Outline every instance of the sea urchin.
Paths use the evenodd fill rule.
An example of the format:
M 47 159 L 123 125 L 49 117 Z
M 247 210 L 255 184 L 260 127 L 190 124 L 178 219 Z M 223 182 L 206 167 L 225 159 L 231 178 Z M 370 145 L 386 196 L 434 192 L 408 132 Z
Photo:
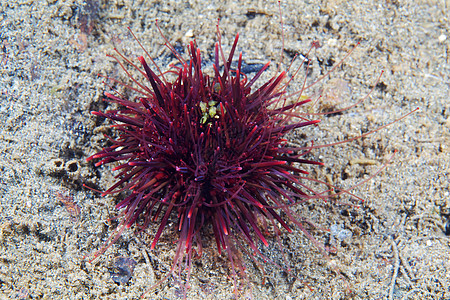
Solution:
M 194 243 L 201 249 L 201 237 L 203 229 L 211 225 L 218 251 L 227 249 L 229 259 L 233 260 L 231 250 L 236 236 L 242 238 L 254 252 L 260 253 L 257 248 L 258 240 L 267 245 L 261 217 L 290 231 L 289 222 L 296 223 L 304 233 L 303 222 L 295 217 L 290 207 L 314 198 L 325 198 L 324 193 L 317 193 L 305 185 L 305 171 L 301 169 L 302 164 L 322 164 L 305 158 L 313 148 L 305 141 L 304 147 L 293 147 L 288 144 L 286 135 L 296 129 L 318 123 L 293 113 L 295 109 L 311 100 L 304 100 L 291 104 L 286 104 L 286 73 L 282 72 L 255 89 L 255 82 L 268 67 L 268 62 L 250 81 L 242 71 L 242 54 L 235 67 L 233 60 L 238 40 L 237 34 L 227 59 L 222 50 L 219 30 L 212 75 L 207 75 L 202 72 L 201 54 L 194 41 L 189 44 L 189 60 L 184 60 L 166 40 L 166 44 L 179 61 L 163 74 L 152 59 L 157 74 L 152 70 L 143 57 L 139 57 L 142 68 L 137 67 L 119 53 L 121 57 L 136 68 L 146 79 L 147 83 L 139 82 L 130 76 L 139 88 L 132 88 L 141 95 L 134 102 L 124 96 L 105 93 L 108 101 L 118 104 L 117 109 L 92 114 L 113 120 L 117 138 L 108 137 L 110 145 L 87 160 L 101 159 L 94 166 L 115 163 L 118 181 L 105 191 L 103 195 L 128 191 L 128 195 L 115 206 L 121 212 L 122 220 L 116 232 L 99 253 L 103 251 L 113 243 L 124 229 L 139 221 L 141 228 L 147 228 L 151 222 L 158 222 L 159 226 L 150 247 L 154 248 L 167 225 L 176 218 L 178 223 L 179 239 L 173 268 L 185 258 L 190 266 Z

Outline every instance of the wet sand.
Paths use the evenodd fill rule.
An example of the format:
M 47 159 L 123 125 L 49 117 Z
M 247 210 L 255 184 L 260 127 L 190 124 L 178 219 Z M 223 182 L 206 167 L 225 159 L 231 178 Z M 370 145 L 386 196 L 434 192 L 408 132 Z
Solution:
M 202 2 L 150 1 L 146 3 L 79 1 L 2 1 L 0 5 L 1 40 L 0 117 L 0 195 L 0 292 L 1 298 L 26 299 L 136 299 L 170 269 L 175 247 L 172 242 L 177 235 L 166 234 L 153 252 L 141 243 L 151 240 L 128 231 L 104 254 L 90 264 L 84 257 L 100 248 L 117 225 L 114 208 L 117 198 L 103 197 L 82 187 L 83 182 L 103 189 L 114 183 L 110 167 L 95 168 L 84 160 L 103 145 L 104 123 L 89 112 L 105 109 L 100 96 L 108 89 L 98 73 L 122 80 L 128 80 L 114 60 L 106 56 L 116 47 L 133 60 L 143 52 L 127 30 L 128 25 L 163 68 L 172 60 L 155 25 L 157 18 L 164 35 L 179 49 L 184 49 L 190 40 L 196 39 L 208 68 L 214 47 L 217 21 L 219 17 L 225 54 L 229 51 L 236 33 L 241 33 L 237 50 L 242 51 L 245 64 L 252 66 L 273 61 L 261 82 L 276 74 L 282 46 L 282 34 L 277 2 L 249 1 Z M 444 232 L 450 215 L 450 100 L 450 59 L 449 2 L 429 1 L 420 4 L 397 1 L 362 1 L 355 3 L 332 1 L 322 5 L 283 1 L 284 48 L 282 68 L 286 68 L 295 53 L 305 54 L 315 39 L 323 45 L 311 57 L 311 80 L 325 73 L 359 42 L 351 56 L 329 76 L 304 94 L 313 97 L 323 90 L 337 89 L 326 97 L 332 103 L 319 102 L 312 109 L 317 112 L 325 109 L 346 107 L 366 97 L 383 69 L 384 73 L 369 96 L 358 106 L 342 113 L 322 116 L 320 126 L 290 135 L 291 143 L 303 143 L 303 135 L 319 144 L 333 143 L 354 137 L 379 127 L 419 107 L 419 111 L 385 129 L 352 142 L 315 150 L 314 156 L 325 163 L 325 167 L 312 169 L 312 176 L 342 188 L 353 187 L 375 173 L 398 150 L 387 169 L 368 182 L 351 191 L 365 201 L 359 208 L 319 200 L 297 208 L 298 213 L 331 232 L 311 230 L 314 237 L 338 250 L 327 260 L 299 230 L 279 237 L 296 280 L 276 267 L 267 266 L 262 269 L 245 256 L 247 279 L 239 295 L 244 299 L 450 299 L 450 241 Z M 231 299 L 234 294 L 227 256 L 218 256 L 211 236 L 205 238 L 204 256 L 193 265 L 188 299 Z M 111 275 L 118 257 L 132 258 L 136 263 L 131 279 L 124 285 L 117 285 Z M 147 299 L 179 299 L 183 293 L 171 278 L 147 295 Z M 285 263 L 275 238 L 270 238 L 270 247 L 261 247 L 264 254 L 281 264 Z M 303 75 L 290 85 L 291 92 L 302 88 Z M 345 279 L 332 272 L 333 268 L 341 269 Z M 339 201 L 348 202 L 350 197 L 340 197 Z M 346 293 L 346 282 L 353 293 Z

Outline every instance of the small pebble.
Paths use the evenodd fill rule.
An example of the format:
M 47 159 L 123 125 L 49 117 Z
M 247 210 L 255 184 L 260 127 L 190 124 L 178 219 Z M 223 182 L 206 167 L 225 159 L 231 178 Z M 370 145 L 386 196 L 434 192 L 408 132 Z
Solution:
M 116 259 L 114 267 L 114 271 L 110 272 L 111 277 L 113 281 L 117 284 L 122 285 L 127 284 L 128 282 L 131 278 L 133 274 L 135 265 L 137 264 L 137 262 L 131 258 L 120 257 Z

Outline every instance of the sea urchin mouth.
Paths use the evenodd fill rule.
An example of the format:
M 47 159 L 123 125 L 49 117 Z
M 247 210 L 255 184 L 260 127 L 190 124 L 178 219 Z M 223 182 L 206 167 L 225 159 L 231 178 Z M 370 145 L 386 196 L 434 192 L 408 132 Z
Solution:
M 300 118 L 293 122 L 292 111 L 310 100 L 306 100 L 293 104 L 285 105 L 285 71 L 255 89 L 254 83 L 268 67 L 269 62 L 250 80 L 241 72 L 242 53 L 234 69 L 232 63 L 238 40 L 237 35 L 227 60 L 222 51 L 219 40 L 215 47 L 214 76 L 203 75 L 200 51 L 193 41 L 189 46 L 189 60 L 185 61 L 174 51 L 180 62 L 163 74 L 156 65 L 159 75 L 154 73 L 143 57 L 139 57 L 146 83 L 137 82 L 140 96 L 136 101 L 106 93 L 108 101 L 118 103 L 118 109 L 93 114 L 112 120 L 114 129 L 118 134 L 118 138 L 109 138 L 110 145 L 86 160 L 101 159 L 94 166 L 117 163 L 113 170 L 118 171 L 118 181 L 105 191 L 103 195 L 128 191 L 129 195 L 116 205 L 123 217 L 121 227 L 129 227 L 140 219 L 145 229 L 151 222 L 158 221 L 159 226 L 151 245 L 153 249 L 168 223 L 170 215 L 178 218 L 179 243 L 176 260 L 184 256 L 183 251 L 190 257 L 193 243 L 201 243 L 200 235 L 204 226 L 212 226 L 218 251 L 229 248 L 231 236 L 240 236 L 253 250 L 257 251 L 257 240 L 268 245 L 258 218 L 263 216 L 273 224 L 277 223 L 290 232 L 287 219 L 297 224 L 289 207 L 294 204 L 318 196 L 302 183 L 299 174 L 308 174 L 300 168 L 301 164 L 322 164 L 304 158 L 311 151 L 310 147 L 290 147 L 285 137 L 295 129 L 314 124 L 320 121 Z M 171 81 L 167 80 L 169 72 L 175 79 Z

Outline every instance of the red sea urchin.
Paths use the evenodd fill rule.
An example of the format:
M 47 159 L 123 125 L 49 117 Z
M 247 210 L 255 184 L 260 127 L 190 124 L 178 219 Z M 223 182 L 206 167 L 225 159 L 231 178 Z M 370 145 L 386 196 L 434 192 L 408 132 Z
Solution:
M 110 101 L 119 104 L 120 109 L 103 112 L 91 112 L 95 115 L 115 121 L 114 129 L 120 133 L 117 139 L 108 139 L 113 144 L 86 160 L 101 159 L 95 166 L 116 162 L 122 162 L 112 170 L 121 172 L 116 176 L 119 180 L 106 191 L 103 195 L 129 190 L 130 195 L 117 204 L 116 208 L 123 211 L 124 218 L 121 224 L 130 227 L 142 216 L 146 227 L 151 222 L 159 219 L 160 225 L 151 245 L 154 248 L 172 213 L 177 215 L 180 234 L 179 246 L 189 254 L 194 240 L 200 241 L 201 228 L 208 224 L 212 225 L 218 250 L 227 249 L 229 244 L 228 234 L 232 231 L 241 235 L 255 251 L 254 234 L 267 246 L 266 241 L 257 222 L 257 215 L 261 215 L 291 231 L 276 210 L 281 209 L 290 217 L 289 206 L 301 199 L 316 197 L 309 191 L 302 191 L 302 184 L 295 174 L 306 172 L 292 165 L 293 163 L 310 164 L 322 164 L 302 158 L 309 153 L 309 148 L 291 148 L 283 137 L 294 129 L 318 123 L 320 120 L 304 120 L 289 124 L 290 114 L 286 113 L 311 100 L 307 100 L 273 109 L 269 108 L 280 102 L 285 88 L 282 83 L 287 73 L 282 72 L 252 92 L 252 88 L 255 82 L 268 67 L 268 63 L 249 81 L 241 71 L 242 57 L 240 53 L 237 68 L 232 70 L 232 62 L 238 39 L 238 34 L 226 61 L 218 42 L 215 49 L 214 76 L 204 75 L 201 68 L 201 54 L 195 43 L 191 42 L 189 48 L 190 60 L 186 61 L 167 43 L 179 60 L 180 65 L 173 65 L 169 72 L 177 76 L 173 82 L 169 82 L 162 73 L 158 76 L 152 71 L 143 57 L 138 57 L 144 71 L 140 70 L 152 88 L 136 81 L 142 95 L 136 103 L 120 96 L 104 93 Z M 224 63 L 222 74 L 219 63 L 222 57 Z
M 255 82 L 268 67 L 269 62 L 250 80 L 241 72 L 242 58 L 240 54 L 235 70 L 232 63 L 238 40 L 237 35 L 227 60 L 222 50 L 219 31 L 215 50 L 214 75 L 203 75 L 200 51 L 194 41 L 189 44 L 189 61 L 184 60 L 166 40 L 166 44 L 178 60 L 178 64 L 172 65 L 170 70 L 163 74 L 153 60 L 158 76 L 149 66 L 143 57 L 139 57 L 142 70 L 119 53 L 122 58 L 138 70 L 148 81 L 147 85 L 136 80 L 126 72 L 139 88 L 130 88 L 141 94 L 137 101 L 130 101 L 124 96 L 105 93 L 108 101 L 118 104 L 118 109 L 92 114 L 112 120 L 114 129 L 118 134 L 117 138 L 108 138 L 111 145 L 86 160 L 101 159 L 94 166 L 116 163 L 113 171 L 119 171 L 118 181 L 101 195 L 113 194 L 128 191 L 129 195 L 117 204 L 116 208 L 121 211 L 121 223 L 104 247 L 97 252 L 96 256 L 103 252 L 118 238 L 125 228 L 129 228 L 139 220 L 141 228 L 146 229 L 151 222 L 158 222 L 159 226 L 150 247 L 154 248 L 166 226 L 176 217 L 178 222 L 179 239 L 171 273 L 184 259 L 190 268 L 194 242 L 201 249 L 201 235 L 205 226 L 211 226 L 219 253 L 226 249 L 236 276 L 232 250 L 236 237 L 242 238 L 254 252 L 262 256 L 257 247 L 258 240 L 268 246 L 264 233 L 265 229 L 258 220 L 262 216 L 272 224 L 278 224 L 290 232 L 289 222 L 295 223 L 324 253 L 324 248 L 309 235 L 304 227 L 304 221 L 298 219 L 290 208 L 311 199 L 327 198 L 324 191 L 319 193 L 305 185 L 305 180 L 316 180 L 304 176 L 307 172 L 301 169 L 302 164 L 322 164 L 305 158 L 314 147 L 306 141 L 303 147 L 291 147 L 284 136 L 296 129 L 318 123 L 301 115 L 293 113 L 294 109 L 310 101 L 306 100 L 286 105 L 286 73 L 282 72 L 253 91 Z

